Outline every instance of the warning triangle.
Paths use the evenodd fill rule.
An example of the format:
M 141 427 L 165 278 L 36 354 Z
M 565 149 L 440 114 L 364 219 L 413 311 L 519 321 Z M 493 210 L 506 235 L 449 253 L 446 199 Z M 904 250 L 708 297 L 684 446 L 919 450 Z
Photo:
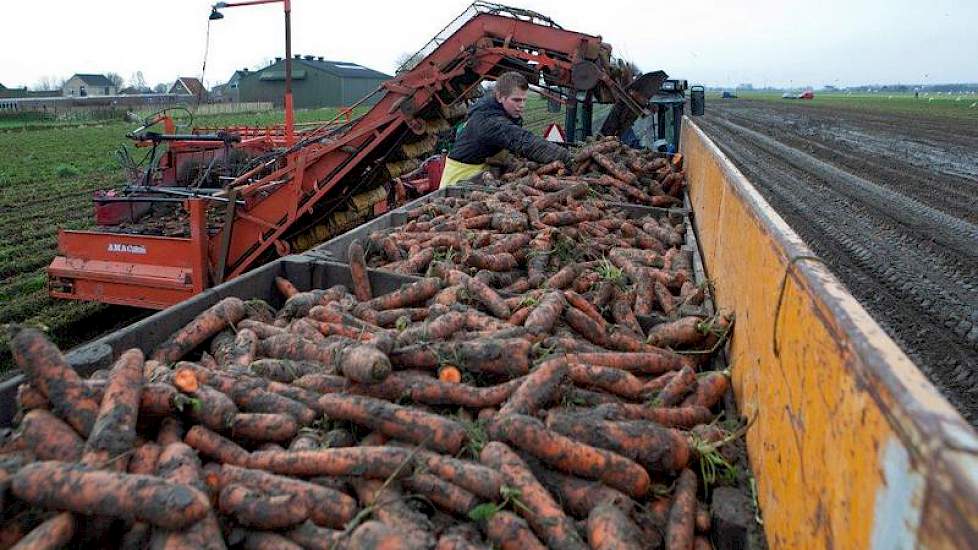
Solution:
M 547 126 L 543 133 L 544 138 L 548 141 L 562 143 L 566 141 L 564 132 L 560 125 L 552 122 L 551 124 Z

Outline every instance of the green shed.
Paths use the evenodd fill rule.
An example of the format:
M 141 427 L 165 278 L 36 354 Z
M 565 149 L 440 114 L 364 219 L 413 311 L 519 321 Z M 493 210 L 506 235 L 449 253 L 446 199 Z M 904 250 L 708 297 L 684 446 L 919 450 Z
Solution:
M 322 57 L 295 55 L 293 61 L 292 68 L 294 107 L 299 108 L 334 107 L 351 105 L 374 90 L 391 76 L 351 62 L 326 60 Z M 279 58 L 272 64 L 260 70 L 235 75 L 237 91 L 235 99 L 242 102 L 272 102 L 280 107 L 283 101 L 285 72 L 285 61 Z M 376 103 L 382 95 L 378 93 L 368 104 Z

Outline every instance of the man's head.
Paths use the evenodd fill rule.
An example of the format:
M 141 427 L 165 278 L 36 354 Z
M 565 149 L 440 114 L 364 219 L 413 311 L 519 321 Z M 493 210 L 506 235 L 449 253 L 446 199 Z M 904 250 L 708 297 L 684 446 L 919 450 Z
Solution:
M 496 82 L 494 92 L 496 100 L 503 105 L 504 109 L 509 116 L 514 118 L 518 118 L 522 117 L 528 91 L 528 83 L 525 77 L 516 72 L 506 72 L 499 77 Z

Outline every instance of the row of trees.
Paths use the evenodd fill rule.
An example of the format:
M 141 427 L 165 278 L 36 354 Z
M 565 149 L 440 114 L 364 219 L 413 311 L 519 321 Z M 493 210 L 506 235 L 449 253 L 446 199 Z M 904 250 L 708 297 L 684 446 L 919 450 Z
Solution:
M 105 75 L 114 85 L 120 89 L 129 86 L 133 87 L 141 91 L 148 92 L 165 93 L 169 87 L 169 83 L 159 83 L 152 87 L 148 86 L 142 71 L 136 71 L 127 79 L 117 73 L 113 72 L 106 73 Z M 30 88 L 37 91 L 48 90 L 62 90 L 68 78 L 64 77 L 51 75 L 47 75 L 38 79 Z

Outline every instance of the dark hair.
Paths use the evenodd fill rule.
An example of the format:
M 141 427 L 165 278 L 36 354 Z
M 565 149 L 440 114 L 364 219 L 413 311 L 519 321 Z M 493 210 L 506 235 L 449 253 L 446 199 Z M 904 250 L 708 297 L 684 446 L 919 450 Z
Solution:
M 495 91 L 497 95 L 504 98 L 509 96 L 517 89 L 524 90 L 528 90 L 528 83 L 525 77 L 517 72 L 511 71 L 503 74 L 498 78 L 495 84 Z

